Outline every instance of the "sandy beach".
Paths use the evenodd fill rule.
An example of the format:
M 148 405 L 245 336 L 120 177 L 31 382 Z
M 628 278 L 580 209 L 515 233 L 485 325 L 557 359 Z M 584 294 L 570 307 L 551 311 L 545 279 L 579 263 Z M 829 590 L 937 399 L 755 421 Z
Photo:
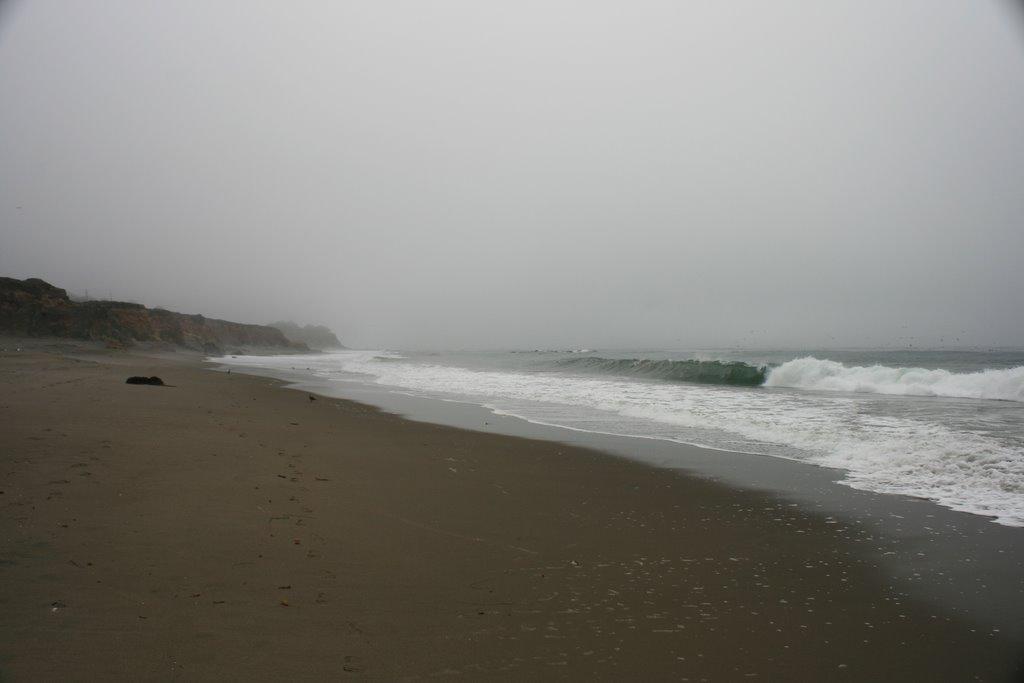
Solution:
M 1021 673 L 1022 643 L 895 590 L 848 537 L 846 526 L 768 494 L 745 491 L 567 445 L 412 422 L 361 404 L 287 389 L 274 379 L 211 371 L 197 354 L 107 352 L 79 346 L 6 345 L 0 356 L 0 609 L 0 677 L 4 680 L 300 680 L 352 678 L 407 680 L 454 676 L 474 680 L 1012 680 Z M 129 375 L 159 375 L 170 387 L 126 385 Z

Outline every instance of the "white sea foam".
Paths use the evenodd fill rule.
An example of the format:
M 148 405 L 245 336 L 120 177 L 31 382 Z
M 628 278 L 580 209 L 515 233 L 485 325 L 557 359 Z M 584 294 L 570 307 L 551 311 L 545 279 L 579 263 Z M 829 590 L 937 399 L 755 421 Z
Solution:
M 786 387 L 803 389 L 899 395 L 952 397 L 1003 400 L 1024 402 L 1024 366 L 1008 369 L 993 369 L 969 373 L 955 373 L 940 369 L 908 368 L 895 368 L 878 365 L 866 367 L 845 365 L 834 361 L 806 357 L 787 362 L 771 370 L 766 378 L 765 386 Z
M 595 431 L 640 435 L 789 458 L 848 471 L 844 483 L 863 490 L 925 497 L 956 510 L 991 516 L 1004 525 L 1024 526 L 1024 452 L 1017 441 L 957 425 L 934 412 L 891 414 L 882 403 L 903 399 L 812 392 L 700 385 L 557 373 L 479 370 L 402 359 L 398 354 L 375 352 L 344 352 L 295 360 L 284 357 L 223 359 L 227 362 L 283 368 L 296 365 L 324 378 L 360 375 L 373 382 L 423 394 L 472 401 L 527 419 Z M 873 388 L 902 388 L 881 393 L 940 395 L 941 389 L 962 397 L 973 386 L 977 397 L 1012 396 L 1014 371 L 993 371 L 1001 378 L 991 382 L 986 372 L 960 376 L 956 384 L 940 371 L 923 371 L 932 381 L 921 379 L 922 373 L 850 368 L 828 361 L 804 359 L 779 366 L 779 380 L 816 389 L 856 390 L 874 376 Z M 858 375 L 860 384 L 828 384 L 829 378 Z

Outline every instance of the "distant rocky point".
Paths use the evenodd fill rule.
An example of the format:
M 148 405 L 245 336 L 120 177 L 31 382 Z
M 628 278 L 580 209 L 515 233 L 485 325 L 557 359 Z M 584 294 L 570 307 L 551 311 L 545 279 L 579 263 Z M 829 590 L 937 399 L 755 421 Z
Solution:
M 104 342 L 111 347 L 128 346 L 138 342 L 161 342 L 211 353 L 256 349 L 278 351 L 301 352 L 310 350 L 303 342 L 291 340 L 276 327 L 232 322 L 158 309 L 151 309 L 136 303 L 100 300 L 73 301 L 66 291 L 37 278 L 22 280 L 0 277 L 0 333 L 34 337 L 60 337 Z
M 271 322 L 269 326 L 282 332 L 290 341 L 304 344 L 312 349 L 321 350 L 333 350 L 346 348 L 328 327 L 321 325 L 308 325 L 302 326 L 290 321 Z

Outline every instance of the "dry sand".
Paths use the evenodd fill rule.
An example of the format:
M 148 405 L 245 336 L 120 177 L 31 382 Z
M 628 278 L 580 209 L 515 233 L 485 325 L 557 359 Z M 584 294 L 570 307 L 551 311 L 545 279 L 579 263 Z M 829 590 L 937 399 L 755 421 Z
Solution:
M 192 356 L 10 349 L 0 354 L 0 678 L 14 680 L 275 680 L 364 678 L 388 681 L 453 675 L 468 679 L 741 680 L 1011 680 L 1018 671 L 1020 644 L 895 593 L 844 536 L 842 526 L 764 494 L 746 492 L 565 445 L 411 422 L 350 401 L 309 396 L 264 378 L 212 372 Z M 171 387 L 127 386 L 128 375 L 160 375 Z

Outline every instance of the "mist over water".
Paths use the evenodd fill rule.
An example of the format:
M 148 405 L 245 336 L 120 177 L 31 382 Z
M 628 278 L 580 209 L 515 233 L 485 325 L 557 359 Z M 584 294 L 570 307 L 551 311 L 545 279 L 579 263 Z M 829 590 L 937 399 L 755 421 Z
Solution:
M 470 0 L 282 3 L 251 1 L 241 13 L 222 3 L 113 0 L 90 4 L 37 0 L 2 3 L 0 29 L 0 273 L 17 277 L 39 276 L 70 290 L 243 322 L 327 323 L 351 347 L 441 349 L 492 348 L 896 347 L 1009 346 L 1024 344 L 1023 270 L 1024 54 L 1020 17 L 1003 1 L 908 0 L 883 5 L 852 0 L 706 3 L 553 1 L 498 4 Z
M 358 351 L 303 357 L 226 357 L 221 363 L 305 371 L 321 379 L 366 382 L 417 395 L 470 402 L 536 422 L 581 430 L 671 440 L 719 449 L 785 458 L 845 470 L 843 484 L 875 492 L 928 498 L 953 509 L 989 516 L 1002 524 L 1024 527 L 1024 352 L 971 353 L 858 351 L 835 354 L 870 362 L 861 366 L 789 352 L 616 352 L 579 350 L 572 352 L 498 353 L 429 353 Z M 931 367 L 906 367 L 894 364 L 909 357 Z

